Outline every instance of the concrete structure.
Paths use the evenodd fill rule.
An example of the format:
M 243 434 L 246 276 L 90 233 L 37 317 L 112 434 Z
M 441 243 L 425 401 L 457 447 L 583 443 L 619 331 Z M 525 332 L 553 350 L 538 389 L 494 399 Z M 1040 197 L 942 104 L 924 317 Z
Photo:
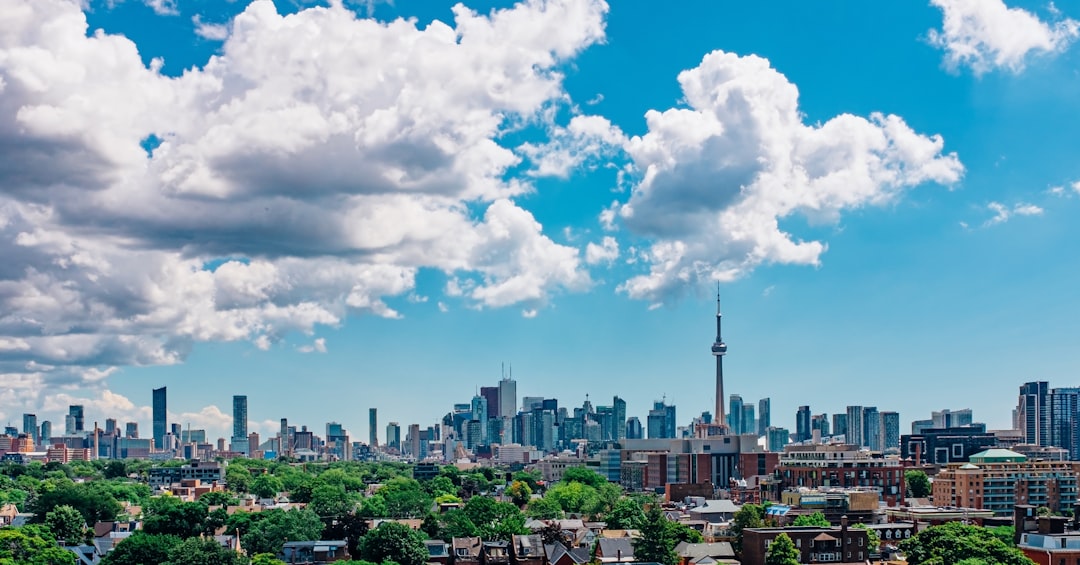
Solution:
M 516 381 L 512 379 L 512 375 L 501 380 L 498 385 L 499 393 L 499 404 L 500 416 L 503 418 L 513 418 L 517 413 L 517 402 Z
M 373 449 L 378 447 L 379 443 L 377 434 L 378 428 L 377 408 L 369 408 L 369 444 Z
M 969 463 L 959 464 L 954 462 L 937 474 L 933 482 L 933 503 L 938 506 L 952 506 L 991 510 L 998 515 L 1011 515 L 1015 505 L 1045 506 L 1055 512 L 1073 508 L 1077 500 L 1077 474 L 1080 469 L 1080 463 L 1056 461 L 1030 461 L 1021 454 L 1003 449 L 992 449 L 970 456 Z
M 719 285 L 718 283 L 717 294 L 717 301 L 716 324 L 717 328 L 716 337 L 711 349 L 711 353 L 716 358 L 715 407 L 715 422 L 722 427 L 727 422 L 724 407 L 723 358 L 727 352 L 727 346 L 722 339 L 721 322 L 722 317 L 720 305 Z

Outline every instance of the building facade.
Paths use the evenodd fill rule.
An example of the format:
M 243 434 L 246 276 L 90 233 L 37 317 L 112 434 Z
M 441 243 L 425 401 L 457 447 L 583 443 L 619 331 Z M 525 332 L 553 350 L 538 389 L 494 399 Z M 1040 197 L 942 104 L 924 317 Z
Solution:
M 1080 469 L 1080 463 L 1063 461 L 1030 461 L 1021 454 L 1006 449 L 990 449 L 969 457 L 969 463 L 952 463 L 937 474 L 932 485 L 933 503 L 938 506 L 950 506 L 991 510 L 997 515 L 1011 515 L 1015 505 L 1045 506 L 1054 512 L 1072 509 L 1077 500 L 1077 473 Z

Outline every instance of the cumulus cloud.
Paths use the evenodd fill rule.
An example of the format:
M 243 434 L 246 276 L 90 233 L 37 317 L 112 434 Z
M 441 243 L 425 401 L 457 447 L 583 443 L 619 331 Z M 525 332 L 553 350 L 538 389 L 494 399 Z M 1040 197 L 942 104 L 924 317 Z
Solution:
M 296 349 L 302 353 L 327 353 L 326 341 L 325 338 L 317 338 L 309 345 L 300 346 Z
M 292 331 L 310 335 L 318 325 L 339 325 L 354 312 L 399 317 L 383 298 L 411 293 L 418 269 L 439 269 L 454 279 L 462 299 L 474 307 L 542 307 L 553 293 L 585 289 L 591 284 L 578 249 L 553 242 L 533 216 L 513 200 L 533 187 L 507 174 L 522 158 L 501 143 L 503 133 L 565 101 L 560 68 L 586 47 L 604 39 L 604 0 L 532 0 L 484 15 L 456 5 L 453 25 L 435 21 L 422 28 L 409 19 L 383 23 L 361 18 L 337 3 L 282 16 L 270 0 L 256 0 L 228 24 L 223 44 L 219 55 L 175 78 L 160 74 L 160 60 L 144 66 L 136 45 L 125 37 L 89 30 L 77 0 L 0 0 L 0 199 L 0 369 L 8 392 L 54 384 L 90 383 L 108 367 L 181 363 L 195 342 L 248 340 L 266 350 Z M 567 133 L 589 130 L 584 123 L 568 126 Z
M 601 263 L 611 263 L 617 259 L 619 255 L 619 246 L 614 237 L 609 236 L 605 236 L 602 240 L 600 244 L 588 243 L 585 256 L 588 264 L 593 265 Z
M 781 220 L 798 214 L 812 222 L 837 222 L 844 211 L 891 202 L 907 188 L 924 183 L 955 183 L 964 171 L 955 154 L 944 154 L 942 137 L 917 134 L 899 116 L 874 113 L 867 118 L 844 114 L 820 124 L 806 125 L 798 109 L 798 89 L 761 57 L 737 55 L 718 51 L 706 55 L 698 67 L 682 72 L 678 77 L 688 107 L 646 112 L 647 134 L 630 138 L 624 146 L 639 176 L 627 202 L 617 203 L 601 216 L 610 228 L 615 221 L 652 241 L 642 257 L 650 272 L 633 277 L 619 287 L 630 296 L 658 303 L 704 281 L 731 280 L 764 263 L 818 265 L 826 243 L 802 240 L 781 228 Z
M 1048 23 L 1041 20 L 1034 14 L 1021 8 L 1010 8 L 1001 0 L 931 0 L 931 4 L 941 9 L 944 17 L 942 30 L 932 29 L 928 35 L 930 43 L 945 50 L 945 63 L 948 69 L 956 69 L 961 66 L 968 66 L 978 75 L 997 69 L 1005 69 L 1015 72 L 1021 71 L 1030 55 L 1062 52 L 1075 41 L 1080 31 L 1080 22 L 1067 18 Z
M 202 21 L 201 16 L 197 14 L 192 17 L 192 21 L 195 27 L 195 33 L 202 38 L 213 41 L 224 41 L 228 36 L 228 26 L 224 24 L 215 24 Z
M 987 209 L 995 215 L 984 222 L 983 226 L 988 227 L 999 224 L 1005 223 L 1015 216 L 1038 216 L 1044 214 L 1044 209 L 1033 204 L 1020 202 L 1016 204 L 1011 208 L 999 202 L 991 202 L 987 205 Z

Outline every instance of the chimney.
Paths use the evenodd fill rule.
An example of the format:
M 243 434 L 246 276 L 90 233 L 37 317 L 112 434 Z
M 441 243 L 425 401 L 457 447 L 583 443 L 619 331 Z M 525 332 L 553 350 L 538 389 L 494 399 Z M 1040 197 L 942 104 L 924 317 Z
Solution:
M 840 521 L 841 529 L 841 537 L 846 543 L 847 539 L 846 535 L 848 528 L 848 518 L 846 514 L 842 516 Z

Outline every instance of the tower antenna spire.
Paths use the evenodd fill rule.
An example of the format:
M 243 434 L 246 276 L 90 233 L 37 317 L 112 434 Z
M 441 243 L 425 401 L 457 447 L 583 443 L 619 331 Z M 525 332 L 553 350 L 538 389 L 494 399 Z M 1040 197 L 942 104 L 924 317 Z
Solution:
M 716 424 L 722 428 L 726 428 L 726 422 L 724 406 L 724 393 L 722 360 L 727 351 L 727 346 L 724 342 L 722 337 L 719 287 L 720 283 L 717 280 L 717 302 L 716 325 L 716 337 L 711 349 L 711 353 L 716 358 L 715 395 L 715 412 L 714 412 Z

